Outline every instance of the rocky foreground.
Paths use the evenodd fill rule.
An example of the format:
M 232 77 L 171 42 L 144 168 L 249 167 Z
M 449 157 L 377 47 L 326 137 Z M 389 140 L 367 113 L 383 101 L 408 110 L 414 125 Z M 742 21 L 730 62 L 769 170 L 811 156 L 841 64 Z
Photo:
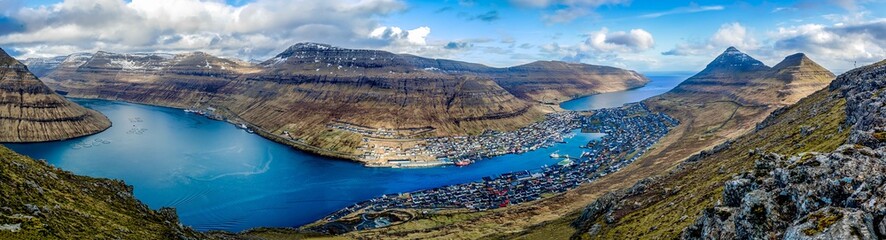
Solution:
M 111 123 L 105 116 L 95 111 L 84 108 L 68 100 L 54 92 L 28 71 L 27 67 L 11 57 L 0 48 L 0 142 L 38 142 L 68 139 L 98 133 L 110 127 Z
M 709 209 L 690 227 L 684 230 L 683 239 L 732 238 L 837 239 L 886 239 L 886 175 L 886 118 L 886 98 L 881 95 L 886 89 L 886 61 L 845 73 L 831 84 L 830 89 L 846 100 L 846 121 L 838 131 L 846 131 L 850 134 L 843 145 L 830 152 L 808 152 L 787 156 L 775 153 L 762 154 L 755 160 L 753 170 L 736 176 L 724 185 L 722 202 Z
M 694 156 L 667 174 L 641 181 L 631 188 L 604 196 L 589 206 L 573 224 L 579 231 L 572 236 L 577 239 L 623 237 L 640 238 L 729 239 L 881 239 L 886 237 L 886 178 L 882 175 L 886 168 L 886 104 L 882 95 L 886 87 L 886 61 L 843 73 L 825 89 L 805 98 L 795 105 L 776 111 L 751 133 Z
M 0 145 L 0 205 L 0 239 L 201 239 L 205 237 L 179 223 L 175 210 L 166 208 L 155 211 L 133 197 L 133 188 L 118 180 L 100 179 L 75 175 L 69 172 L 53 167 L 45 162 L 32 159 L 15 153 Z

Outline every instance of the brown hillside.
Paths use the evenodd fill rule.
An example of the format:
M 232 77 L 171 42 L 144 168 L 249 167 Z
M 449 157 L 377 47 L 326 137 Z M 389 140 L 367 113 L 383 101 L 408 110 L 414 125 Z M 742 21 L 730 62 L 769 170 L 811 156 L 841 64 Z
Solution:
M 35 142 L 59 140 L 94 134 L 110 127 L 111 123 L 106 117 L 97 112 L 82 107 L 55 93 L 28 71 L 27 67 L 11 57 L 0 48 L 0 142 Z

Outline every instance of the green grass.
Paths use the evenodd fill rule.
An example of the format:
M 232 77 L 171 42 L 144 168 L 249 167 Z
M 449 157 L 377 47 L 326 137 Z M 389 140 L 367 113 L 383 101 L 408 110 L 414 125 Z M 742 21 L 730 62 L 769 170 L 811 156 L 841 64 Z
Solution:
M 42 161 L 37 161 L 15 153 L 0 145 L 0 196 L 0 224 L 21 224 L 21 230 L 14 233 L 9 231 L 0 231 L 0 239 L 167 239 L 179 236 L 198 237 L 199 233 L 180 228 L 174 215 L 161 213 L 150 209 L 132 196 L 132 187 L 118 180 L 100 179 L 75 175 L 51 166 Z
M 809 236 L 813 236 L 822 232 L 829 227 L 838 221 L 843 218 L 843 214 L 839 212 L 833 211 L 829 211 L 825 212 L 818 212 L 810 214 L 807 219 L 813 222 L 813 226 L 805 229 L 803 229 L 803 233 Z
M 722 198 L 723 184 L 737 174 L 752 169 L 755 157 L 749 156 L 748 151 L 759 148 L 767 152 L 773 152 L 788 156 L 809 152 L 827 152 L 832 151 L 845 142 L 849 131 L 840 131 L 840 125 L 845 121 L 845 99 L 833 98 L 834 94 L 823 90 L 803 100 L 775 119 L 775 123 L 762 130 L 745 135 L 735 140 L 730 148 L 695 163 L 685 164 L 683 170 L 678 170 L 648 186 L 646 193 L 622 199 L 625 204 L 613 213 L 618 222 L 606 225 L 600 218 L 594 221 L 604 227 L 594 236 L 583 235 L 582 238 L 603 239 L 664 239 L 677 238 L 681 232 L 698 218 L 704 209 L 711 207 Z M 804 136 L 801 132 L 802 126 L 814 126 L 815 130 Z M 671 192 L 678 188 L 677 193 L 671 195 L 665 194 L 666 188 Z M 638 209 L 633 206 L 635 202 L 640 203 Z

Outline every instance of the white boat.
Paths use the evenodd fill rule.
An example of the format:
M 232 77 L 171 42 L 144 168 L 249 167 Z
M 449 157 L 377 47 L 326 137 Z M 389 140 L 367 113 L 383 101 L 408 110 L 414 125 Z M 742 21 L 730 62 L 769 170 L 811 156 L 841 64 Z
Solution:
M 560 158 L 560 154 L 559 156 L 558 152 L 555 152 L 549 155 L 551 156 L 549 157 L 554 158 Z

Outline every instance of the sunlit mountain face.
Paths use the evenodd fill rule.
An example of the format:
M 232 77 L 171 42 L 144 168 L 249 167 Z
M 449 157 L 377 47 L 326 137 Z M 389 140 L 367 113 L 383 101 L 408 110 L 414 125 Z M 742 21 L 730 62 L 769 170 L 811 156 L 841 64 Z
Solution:
M 886 171 L 886 94 L 886 2 L 881 0 L 763 1 L 532 0 L 458 1 L 374 0 L 46 0 L 34 1 L 0 0 L 0 239 L 694 239 L 886 239 L 886 186 L 881 173 Z

